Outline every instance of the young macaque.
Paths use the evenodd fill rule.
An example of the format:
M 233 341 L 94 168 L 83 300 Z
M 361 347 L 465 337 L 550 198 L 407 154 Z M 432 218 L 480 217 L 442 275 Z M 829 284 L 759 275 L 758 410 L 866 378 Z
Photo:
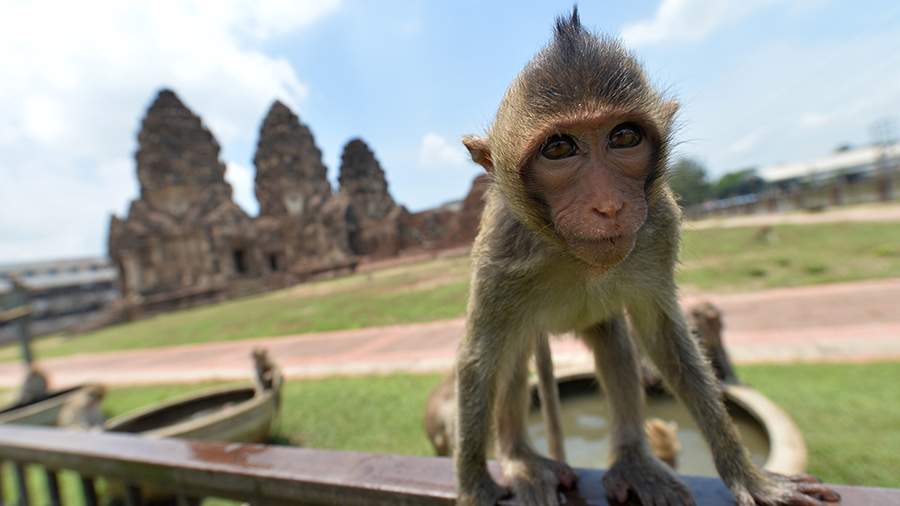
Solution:
M 491 505 L 511 492 L 520 505 L 553 506 L 559 504 L 558 487 L 573 488 L 577 477 L 569 466 L 537 454 L 527 438 L 528 360 L 539 337 L 575 331 L 591 349 L 610 411 L 613 463 L 602 479 L 612 501 L 624 502 L 631 493 L 645 505 L 691 505 L 695 503 L 685 484 L 650 451 L 643 425 L 643 393 L 636 350 L 626 330 L 625 313 L 629 314 L 635 333 L 669 387 L 689 409 L 712 450 L 718 472 L 739 505 L 816 505 L 840 499 L 834 491 L 805 477 L 787 477 L 766 473 L 753 465 L 723 404 L 721 387 L 688 330 L 677 300 L 674 276 L 680 233 L 680 211 L 665 181 L 669 144 L 677 105 L 651 86 L 637 60 L 616 40 L 585 31 L 576 12 L 557 22 L 553 40 L 523 69 L 510 86 L 485 137 L 469 136 L 463 140 L 474 161 L 485 167 L 491 178 L 479 232 L 472 253 L 473 274 L 467 316 L 467 333 L 460 346 L 457 361 L 456 467 L 459 505 Z M 497 456 L 507 487 L 495 483 L 488 472 L 486 454 L 494 427 Z
M 667 422 L 658 418 L 650 418 L 645 423 L 645 431 L 651 452 L 659 459 L 665 463 L 673 470 L 677 469 L 677 458 L 681 451 L 681 445 L 677 435 L 678 427 L 677 423 L 673 421 Z
M 37 367 L 30 363 L 24 379 L 20 387 L 14 402 L 17 404 L 25 404 L 30 403 L 45 397 L 48 391 L 48 381 L 46 375 Z
M 714 305 L 707 301 L 693 306 L 687 311 L 691 325 L 696 331 L 702 348 L 712 366 L 717 378 L 727 384 L 740 384 L 722 340 L 723 323 L 721 311 Z
M 101 409 L 102 402 L 107 390 L 101 385 L 88 385 L 78 392 L 64 404 L 59 414 L 57 426 L 83 430 L 102 429 L 105 419 Z
M 275 383 L 277 373 L 276 368 L 269 356 L 268 351 L 264 348 L 254 348 L 251 355 L 254 365 L 254 378 L 255 388 L 257 392 L 263 392 L 272 389 Z
M 456 400 L 455 393 L 455 372 L 451 372 L 433 389 L 426 401 L 425 410 L 423 419 L 425 431 L 434 449 L 436 455 L 443 456 L 449 456 L 453 454 L 455 437 Z

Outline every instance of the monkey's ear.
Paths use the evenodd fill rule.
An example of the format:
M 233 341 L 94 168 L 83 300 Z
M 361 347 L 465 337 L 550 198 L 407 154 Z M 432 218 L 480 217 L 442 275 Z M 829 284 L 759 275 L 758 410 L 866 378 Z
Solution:
M 491 172 L 494 168 L 489 145 L 485 139 L 472 135 L 468 135 L 463 138 L 463 143 L 468 150 L 471 157 L 474 162 L 484 167 L 486 171 Z
M 671 127 L 680 105 L 676 100 L 666 100 L 662 105 L 661 110 L 662 114 L 662 118 L 667 128 Z

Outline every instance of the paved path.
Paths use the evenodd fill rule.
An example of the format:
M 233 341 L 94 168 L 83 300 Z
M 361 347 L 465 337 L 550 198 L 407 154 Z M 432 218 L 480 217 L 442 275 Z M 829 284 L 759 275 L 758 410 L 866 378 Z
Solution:
M 449 368 L 464 325 L 463 318 L 427 323 L 145 350 L 84 355 L 44 360 L 42 364 L 57 385 L 94 381 L 110 384 L 130 384 L 249 378 L 250 373 L 249 352 L 255 346 L 266 346 L 289 377 L 308 377 L 381 373 L 403 371 L 435 371 Z M 725 311 L 725 342 L 733 359 L 740 363 L 764 362 L 900 360 L 900 279 L 771 290 L 758 292 L 708 296 Z M 590 358 L 581 344 L 573 338 L 560 337 L 553 342 L 555 361 L 560 368 L 583 367 L 590 364 Z M 22 374 L 19 364 L 0 364 L 0 386 L 16 386 Z M 698 297 L 687 297 L 685 303 L 695 302 Z
M 820 212 L 797 211 L 781 213 L 770 213 L 706 218 L 694 221 L 686 221 L 684 225 L 686 229 L 691 230 L 713 228 L 754 226 L 784 224 L 801 224 L 847 222 L 900 222 L 900 204 L 892 202 L 881 204 L 868 204 L 853 206 L 828 208 Z

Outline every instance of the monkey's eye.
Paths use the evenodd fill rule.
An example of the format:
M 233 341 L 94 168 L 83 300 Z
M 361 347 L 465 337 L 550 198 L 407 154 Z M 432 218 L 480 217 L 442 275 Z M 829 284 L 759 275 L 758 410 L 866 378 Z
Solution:
M 554 134 L 545 141 L 541 148 L 541 153 L 546 159 L 555 160 L 565 158 L 575 155 L 579 150 L 575 141 L 571 136 L 563 134 Z
M 615 127 L 609 135 L 608 144 L 611 149 L 621 149 L 634 147 L 641 143 L 643 136 L 642 130 L 638 125 L 631 123 L 624 123 Z

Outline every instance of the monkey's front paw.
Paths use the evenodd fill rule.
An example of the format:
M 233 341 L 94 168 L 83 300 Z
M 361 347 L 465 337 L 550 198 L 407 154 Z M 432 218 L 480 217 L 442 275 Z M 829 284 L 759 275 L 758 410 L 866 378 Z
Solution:
M 575 473 L 567 464 L 535 455 L 525 458 L 508 459 L 502 462 L 503 473 L 508 482 L 517 503 L 526 506 L 556 506 L 560 503 L 558 490 L 561 486 L 566 489 L 573 489 L 577 478 Z
M 611 503 L 625 503 L 628 499 L 629 491 L 633 492 L 643 505 L 695 506 L 695 502 L 688 489 L 670 470 L 667 466 L 650 455 L 636 454 L 620 456 L 615 463 L 604 475 L 603 482 L 608 497 Z
M 810 475 L 785 476 L 767 472 L 753 485 L 737 484 L 730 487 L 737 503 L 740 506 L 755 506 L 759 505 L 772 506 L 823 506 L 840 502 L 841 498 L 839 494 Z
M 461 490 L 458 495 L 457 506 L 494 506 L 500 500 L 509 496 L 510 491 L 494 482 L 488 475 L 475 486 L 468 490 Z

